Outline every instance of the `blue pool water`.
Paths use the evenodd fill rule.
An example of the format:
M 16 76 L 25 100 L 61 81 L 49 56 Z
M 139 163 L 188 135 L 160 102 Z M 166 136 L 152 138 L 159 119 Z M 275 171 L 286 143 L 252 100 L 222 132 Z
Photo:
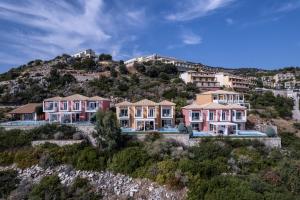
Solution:
M 193 131 L 193 136 L 196 137 L 207 137 L 212 136 L 210 133 L 204 132 Z
M 268 136 L 264 133 L 258 131 L 252 130 L 245 130 L 241 131 L 238 131 L 238 136 L 242 136 L 249 137 L 253 136 L 260 137 L 264 137 Z
M 44 125 L 48 122 L 44 121 L 12 121 L 8 122 L 2 123 L 0 125 L 3 126 L 37 126 Z
M 157 131 L 161 133 L 179 133 L 179 132 L 177 128 L 159 128 L 161 129 L 153 130 L 153 131 Z M 144 131 L 136 131 L 135 129 L 129 128 L 121 128 L 122 132 L 125 133 L 129 133 L 140 132 L 144 132 Z M 152 132 L 150 131 L 148 131 L 148 132 Z M 145 133 L 146 132 L 147 132 L 146 130 Z
M 162 128 L 158 129 L 159 132 L 164 133 L 168 132 L 169 133 L 179 133 L 178 129 L 177 128 L 173 128 L 169 127 L 171 128 Z

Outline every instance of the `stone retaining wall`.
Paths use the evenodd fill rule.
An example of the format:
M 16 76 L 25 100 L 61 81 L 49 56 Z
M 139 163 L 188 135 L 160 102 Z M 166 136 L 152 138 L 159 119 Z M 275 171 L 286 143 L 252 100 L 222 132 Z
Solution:
M 33 147 L 36 146 L 41 145 L 47 143 L 55 144 L 59 146 L 64 146 L 68 145 L 79 144 L 83 142 L 85 140 L 39 140 L 35 141 L 32 141 L 31 144 Z
M 241 138 L 243 137 L 233 137 L 229 139 L 247 140 L 256 140 L 264 144 L 266 147 L 271 148 L 281 148 L 281 138 L 279 137 L 272 138 L 270 137 L 259 137 L 253 138 L 247 137 Z M 204 139 L 202 138 L 192 138 L 190 139 L 189 140 L 189 146 L 194 146 L 200 143 Z
M 194 146 L 201 142 L 204 138 L 205 137 L 199 138 L 201 137 L 195 138 L 190 138 L 188 134 L 162 134 L 162 137 L 168 139 L 173 139 L 186 146 Z M 273 148 L 281 148 L 281 138 L 279 137 L 273 137 L 275 138 L 267 137 L 230 137 L 230 139 L 249 140 L 257 140 L 263 143 L 266 147 Z M 133 135 L 133 137 L 139 140 L 143 141 L 145 138 L 147 134 L 135 134 L 137 135 Z

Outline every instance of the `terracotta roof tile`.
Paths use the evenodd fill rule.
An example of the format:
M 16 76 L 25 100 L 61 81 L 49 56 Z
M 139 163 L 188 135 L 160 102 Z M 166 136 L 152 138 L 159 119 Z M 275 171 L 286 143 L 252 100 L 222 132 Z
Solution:
M 160 104 L 157 103 L 147 99 L 143 99 L 143 100 L 133 103 L 133 105 L 138 106 L 155 106 Z
M 75 95 L 68 96 L 63 98 L 63 100 L 73 101 L 76 100 L 83 100 L 81 101 L 87 100 L 90 98 L 79 94 L 73 94 Z
M 120 106 L 118 107 L 123 106 L 127 106 L 134 105 L 132 103 L 127 101 L 125 101 L 115 104 L 115 106 Z
M 35 111 L 36 107 L 41 106 L 43 105 L 40 103 L 30 103 L 19 107 L 15 109 L 8 113 L 13 114 L 24 114 L 35 113 Z
M 159 105 L 166 106 L 175 106 L 176 104 L 170 101 L 164 100 L 165 101 L 161 101 L 159 104 Z

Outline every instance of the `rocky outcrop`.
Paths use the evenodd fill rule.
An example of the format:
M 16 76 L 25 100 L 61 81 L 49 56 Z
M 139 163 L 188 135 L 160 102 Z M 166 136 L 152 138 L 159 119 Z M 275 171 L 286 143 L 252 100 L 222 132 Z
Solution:
M 98 172 L 86 171 L 74 170 L 71 166 L 63 165 L 53 168 L 44 169 L 36 165 L 26 169 L 21 169 L 14 166 L 4 167 L 0 167 L 0 171 L 12 170 L 16 170 L 18 173 L 18 177 L 23 181 L 29 181 L 35 184 L 39 182 L 43 177 L 56 174 L 60 179 L 62 184 L 66 186 L 71 185 L 75 178 L 79 177 L 88 179 L 89 181 L 96 190 L 102 193 L 103 197 L 107 200 L 118 199 L 128 199 L 130 198 L 135 199 L 164 200 L 162 199 L 171 200 L 176 200 L 185 199 L 186 193 L 186 189 L 179 191 L 174 191 L 170 190 L 164 186 L 161 186 L 148 180 L 144 179 L 134 179 L 128 176 L 120 174 L 115 174 L 111 172 L 107 171 L 103 172 Z

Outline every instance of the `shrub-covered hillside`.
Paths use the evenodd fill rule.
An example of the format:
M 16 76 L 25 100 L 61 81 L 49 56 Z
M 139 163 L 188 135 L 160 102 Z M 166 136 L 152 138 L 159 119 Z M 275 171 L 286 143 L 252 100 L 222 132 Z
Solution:
M 0 103 L 21 104 L 29 102 L 39 102 L 48 97 L 59 95 L 65 96 L 76 93 L 90 96 L 97 95 L 107 97 L 121 97 L 133 100 L 144 98 L 149 98 L 154 100 L 169 99 L 177 100 L 181 102 L 188 98 L 192 98 L 198 89 L 192 84 L 185 85 L 179 78 L 179 74 L 176 67 L 170 64 L 154 63 L 149 62 L 137 65 L 128 70 L 122 61 L 116 62 L 111 60 L 111 56 L 102 54 L 97 62 L 88 58 L 84 59 L 76 58 L 76 59 L 66 55 L 61 56 L 47 62 L 39 61 L 31 62 L 24 66 L 11 70 L 8 72 L 0 75 L 0 80 L 4 82 L 0 86 L 1 95 L 0 96 Z

